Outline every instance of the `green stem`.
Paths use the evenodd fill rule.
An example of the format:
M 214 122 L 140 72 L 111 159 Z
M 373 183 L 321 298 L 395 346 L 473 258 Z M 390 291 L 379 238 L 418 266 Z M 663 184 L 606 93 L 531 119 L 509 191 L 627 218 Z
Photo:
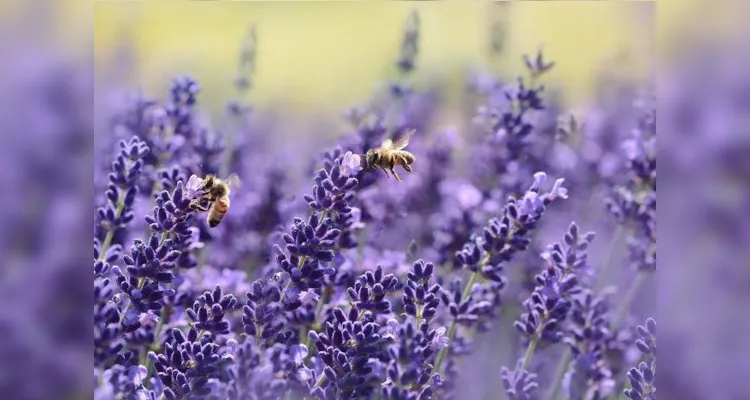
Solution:
M 520 369 L 525 370 L 528 366 L 531 359 L 535 351 L 535 349 L 539 340 L 540 334 L 536 333 L 531 339 L 526 350 L 522 364 Z M 543 327 L 544 321 L 539 325 L 539 331 Z
M 551 400 L 556 397 L 561 383 L 569 364 L 572 359 L 572 353 L 569 348 L 565 348 L 563 355 L 560 360 L 556 368 L 555 374 L 553 378 L 552 383 L 549 390 L 545 396 L 545 400 Z
M 631 305 L 642 285 L 646 280 L 650 274 L 647 272 L 639 271 L 630 286 L 624 297 L 621 301 L 618 309 L 612 320 L 612 331 L 616 330 L 623 321 L 629 310 Z
M 109 228 L 100 249 L 100 254 L 98 260 L 103 261 L 106 255 L 106 251 L 107 251 L 113 239 L 116 228 Z M 116 211 L 117 216 L 122 212 L 122 208 L 125 208 L 120 204 L 118 204 Z
M 313 387 L 314 388 L 320 387 L 325 381 L 326 379 L 326 375 L 323 373 L 321 373 L 321 375 L 319 379 L 318 379 Z
M 325 219 L 326 218 L 329 211 L 328 209 L 325 209 L 322 211 L 321 212 L 319 220 L 319 223 L 322 223 Z
M 457 321 L 455 318 L 451 324 L 448 331 L 448 346 L 440 350 L 436 360 L 435 371 L 439 372 L 442 364 L 455 338 L 457 327 Z M 461 302 L 465 301 L 471 293 L 471 290 L 474 284 L 477 280 L 479 276 L 479 272 L 484 265 L 489 261 L 489 257 L 485 257 L 479 265 L 476 271 L 472 273 L 462 293 Z

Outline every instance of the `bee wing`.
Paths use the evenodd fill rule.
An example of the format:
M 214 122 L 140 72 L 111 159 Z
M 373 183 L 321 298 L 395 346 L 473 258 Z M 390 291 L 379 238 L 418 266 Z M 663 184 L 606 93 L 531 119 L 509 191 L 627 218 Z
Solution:
M 410 137 L 416 130 L 414 129 L 410 129 L 401 135 L 393 144 L 393 150 L 400 150 L 404 148 L 408 145 Z
M 382 149 L 391 149 L 393 146 L 393 142 L 391 139 L 387 139 L 383 141 L 380 147 Z
M 241 180 L 240 179 L 237 174 L 233 173 L 232 172 L 225 180 L 225 181 L 228 185 L 233 186 L 236 188 L 240 188 L 242 184 Z

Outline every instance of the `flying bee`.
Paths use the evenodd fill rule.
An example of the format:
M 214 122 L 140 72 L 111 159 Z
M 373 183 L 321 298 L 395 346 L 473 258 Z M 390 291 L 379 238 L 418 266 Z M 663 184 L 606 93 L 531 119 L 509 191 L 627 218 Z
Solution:
M 410 173 L 413 172 L 411 165 L 415 160 L 415 156 L 410 152 L 403 150 L 408 144 L 410 136 L 416 131 L 410 130 L 405 133 L 397 140 L 388 139 L 384 140 L 378 148 L 368 150 L 365 155 L 365 161 L 367 168 L 375 168 L 380 167 L 385 173 L 387 177 L 389 169 L 397 181 L 402 182 L 402 180 L 394 169 L 396 165 L 401 165 L 403 169 Z
M 229 195 L 231 186 L 238 188 L 242 185 L 239 178 L 236 174 L 232 174 L 224 180 L 220 179 L 214 175 L 209 174 L 203 179 L 199 189 L 204 193 L 190 204 L 191 208 L 195 210 L 208 211 L 207 222 L 210 227 L 216 227 L 221 223 L 229 209 L 230 205 Z M 200 204 L 208 201 L 209 207 Z

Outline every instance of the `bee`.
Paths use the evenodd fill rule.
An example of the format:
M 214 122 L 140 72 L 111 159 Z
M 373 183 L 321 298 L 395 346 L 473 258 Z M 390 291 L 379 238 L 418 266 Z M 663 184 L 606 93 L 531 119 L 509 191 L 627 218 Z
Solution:
M 396 165 L 401 165 L 403 169 L 410 173 L 414 172 L 411 166 L 415 161 L 415 156 L 410 152 L 403 150 L 408 144 L 410 136 L 416 131 L 411 129 L 396 140 L 388 139 L 384 140 L 378 148 L 368 150 L 365 155 L 365 161 L 367 168 L 375 168 L 380 167 L 385 173 L 387 177 L 389 169 L 397 181 L 402 182 L 402 180 L 394 169 Z
M 196 368 L 198 364 L 197 361 L 196 361 L 192 359 L 188 359 L 183 363 L 183 367 L 186 369 L 192 369 Z
M 220 179 L 214 175 L 208 174 L 202 181 L 200 188 L 203 194 L 191 203 L 191 208 L 195 210 L 208 211 L 207 222 L 210 227 L 216 227 L 221 223 L 229 209 L 230 205 L 229 195 L 231 186 L 238 188 L 242 185 L 239 178 L 236 174 L 232 174 L 224 180 Z M 210 207 L 202 206 L 202 202 L 208 202 Z

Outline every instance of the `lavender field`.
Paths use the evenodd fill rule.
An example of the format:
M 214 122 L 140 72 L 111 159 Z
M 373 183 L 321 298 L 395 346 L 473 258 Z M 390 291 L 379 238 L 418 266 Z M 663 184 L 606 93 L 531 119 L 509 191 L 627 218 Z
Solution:
M 343 111 L 336 124 L 317 124 L 298 140 L 283 131 L 272 110 L 252 104 L 252 90 L 265 84 L 255 73 L 263 52 L 263 29 L 251 24 L 243 37 L 226 38 L 237 43 L 237 72 L 225 78 L 234 92 L 220 105 L 203 101 L 206 88 L 187 72 L 171 79 L 165 92 L 150 93 L 136 87 L 119 88 L 119 99 L 98 115 L 94 160 L 95 221 L 94 238 L 94 399 L 657 399 L 655 295 L 656 251 L 656 95 L 652 80 L 608 74 L 606 64 L 590 80 L 597 87 L 593 103 L 573 109 L 566 103 L 564 82 L 546 80 L 561 63 L 542 46 L 508 55 L 503 20 L 487 32 L 490 57 L 520 59 L 519 69 L 477 67 L 462 75 L 460 105 L 446 102 L 440 81 L 423 82 L 412 78 L 431 67 L 420 59 L 425 20 L 417 8 L 403 16 L 402 25 L 380 27 L 400 32 L 392 60 L 375 60 L 393 71 L 372 94 Z M 391 137 L 395 141 L 413 131 L 406 148 L 414 162 L 395 163 L 397 177 L 364 155 Z M 223 179 L 235 173 L 242 184 L 230 186 L 228 207 L 203 184 L 208 174 Z M 462 116 L 462 124 L 445 126 L 445 114 Z

